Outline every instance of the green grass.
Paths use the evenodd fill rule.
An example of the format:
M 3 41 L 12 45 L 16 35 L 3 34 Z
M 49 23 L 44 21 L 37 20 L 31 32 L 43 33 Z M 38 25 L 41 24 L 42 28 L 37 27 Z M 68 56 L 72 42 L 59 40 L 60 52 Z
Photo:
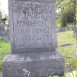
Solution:
M 58 39 L 58 52 L 61 53 L 64 57 L 65 58 L 65 72 L 67 72 L 67 69 L 72 68 L 70 70 L 68 70 L 70 72 L 72 73 L 71 71 L 73 71 L 74 70 L 77 71 L 77 56 L 75 54 L 77 50 L 77 47 L 76 47 L 77 44 L 76 44 L 76 38 L 73 36 L 73 31 L 61 32 L 57 34 L 57 39 Z M 69 77 L 69 76 L 66 76 L 66 77 Z M 65 45 L 67 45 L 66 47 Z M 70 66 L 70 65 L 72 65 Z M 69 74 L 67 73 L 67 74 Z
M 73 31 L 66 31 L 68 32 L 63 32 L 57 33 L 58 49 L 57 47 L 59 53 L 60 53 L 64 56 L 65 60 L 65 69 L 66 67 L 66 66 L 72 64 L 72 69 L 68 72 L 66 72 L 67 70 L 65 70 L 65 74 L 63 77 L 77 77 L 77 58 L 75 57 L 75 53 L 77 50 L 76 43 L 76 39 L 77 38 L 73 37 Z M 53 76 L 54 77 L 60 77 L 58 76 Z M 49 77 L 53 77 L 51 76 L 49 76 Z M 68 67 L 66 68 L 68 69 Z M 63 45 L 64 45 L 64 46 L 63 47 Z M 66 45 L 68 46 L 65 46 Z M 73 67 L 74 67 L 74 68 L 73 69 Z
M 0 39 L 0 72 L 2 69 L 2 63 L 3 59 L 5 56 L 6 55 L 9 53 L 10 49 L 10 43 L 7 41 L 2 40 L 1 36 Z
M 57 47 L 59 53 L 60 53 L 65 57 L 66 63 L 65 64 L 69 63 L 73 63 L 72 64 L 77 66 L 77 60 L 73 60 L 73 58 L 75 55 L 75 53 L 77 49 L 75 46 L 76 44 L 76 39 L 77 38 L 73 37 L 73 32 L 71 31 L 66 31 L 68 32 L 63 32 L 57 33 L 58 49 Z M 10 50 L 10 45 L 9 41 L 5 41 L 1 39 L 1 36 L 0 39 L 0 72 L 2 69 L 2 61 L 5 56 L 6 55 L 7 55 Z M 62 46 L 65 45 L 68 44 L 68 46 Z M 69 58 L 71 59 L 66 59 Z
M 75 48 L 76 43 L 76 39 L 73 35 L 73 31 L 68 31 L 66 32 L 61 32 L 57 34 L 58 40 L 58 50 L 66 59 L 66 57 L 70 57 L 73 56 L 73 55 L 76 51 L 76 46 Z M 63 46 L 63 45 L 67 45 L 68 46 Z

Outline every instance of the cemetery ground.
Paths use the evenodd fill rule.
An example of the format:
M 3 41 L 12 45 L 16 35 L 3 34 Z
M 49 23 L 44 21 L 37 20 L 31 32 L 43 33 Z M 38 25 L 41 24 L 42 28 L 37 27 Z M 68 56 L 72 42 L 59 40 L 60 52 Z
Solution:
M 66 77 L 76 77 L 70 74 L 74 74 L 73 73 L 76 75 L 75 72 L 76 74 L 77 66 L 77 60 L 76 55 L 77 57 L 76 53 L 77 49 L 76 43 L 76 39 L 73 35 L 73 31 L 67 31 L 65 32 L 61 32 L 57 33 L 57 37 L 58 45 L 57 51 L 63 55 L 65 59 L 65 73 Z M 2 70 L 2 61 L 4 57 L 8 54 L 11 48 L 10 49 L 10 45 L 9 41 L 6 41 L 2 40 L 1 36 L 0 39 L 0 73 Z M 71 72 L 72 73 L 67 73 L 67 72 Z M 1 77 L 1 73 L 0 76 Z
M 2 40 L 1 36 L 0 39 L 0 73 L 2 69 L 2 61 L 5 56 L 9 53 L 10 49 L 10 45 L 9 41 L 6 41 Z

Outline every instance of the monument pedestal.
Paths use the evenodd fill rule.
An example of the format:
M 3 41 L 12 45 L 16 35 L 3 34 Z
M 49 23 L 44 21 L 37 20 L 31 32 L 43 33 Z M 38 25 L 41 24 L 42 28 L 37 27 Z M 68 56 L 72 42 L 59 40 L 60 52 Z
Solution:
M 57 75 L 62 76 L 64 72 L 64 61 L 63 57 L 56 52 L 55 52 L 57 45 L 56 35 L 55 26 L 55 0 L 8 0 L 9 12 L 9 24 L 10 30 L 9 28 L 10 33 L 11 49 L 11 51 L 12 53 L 8 55 L 4 58 L 3 65 L 3 77 L 47 77 L 51 75 Z
M 4 77 L 47 77 L 51 75 L 51 76 L 56 75 L 63 76 L 64 72 L 63 68 L 64 70 L 64 59 L 61 55 L 56 52 L 33 52 L 29 53 L 31 52 L 28 53 L 10 54 L 5 57 L 3 63 L 3 73 Z

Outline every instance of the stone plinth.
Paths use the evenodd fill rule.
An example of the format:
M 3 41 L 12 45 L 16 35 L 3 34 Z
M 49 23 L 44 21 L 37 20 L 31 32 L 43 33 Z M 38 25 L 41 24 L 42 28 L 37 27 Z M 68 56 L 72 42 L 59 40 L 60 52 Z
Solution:
M 2 77 L 47 77 L 51 75 L 52 77 L 52 75 L 56 75 L 63 76 L 64 72 L 63 68 L 64 70 L 64 60 L 62 56 L 57 53 L 47 52 L 36 52 L 38 53 L 33 52 L 33 53 L 18 54 L 10 54 L 5 57 L 3 65 L 4 68 L 3 69 L 4 72 L 3 73 L 4 76 Z
M 3 77 L 47 77 L 51 75 L 56 75 L 63 76 L 64 72 L 64 61 L 63 57 L 56 52 L 56 45 L 57 47 L 56 38 L 55 21 L 55 0 L 9 0 L 9 12 L 10 30 L 10 38 L 12 50 L 11 49 L 11 54 L 8 55 L 4 58 L 3 63 Z

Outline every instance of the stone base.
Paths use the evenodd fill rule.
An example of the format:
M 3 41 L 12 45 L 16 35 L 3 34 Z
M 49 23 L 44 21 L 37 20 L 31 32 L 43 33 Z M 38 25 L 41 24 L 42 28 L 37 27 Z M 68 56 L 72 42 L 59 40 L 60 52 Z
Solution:
M 55 52 L 56 53 L 50 52 L 29 52 L 31 53 L 26 53 L 20 54 L 22 53 L 18 54 L 19 53 L 15 54 L 10 54 L 5 57 L 3 61 L 3 77 L 47 77 L 51 75 L 56 75 L 63 76 L 64 74 L 64 60 L 62 56 Z

